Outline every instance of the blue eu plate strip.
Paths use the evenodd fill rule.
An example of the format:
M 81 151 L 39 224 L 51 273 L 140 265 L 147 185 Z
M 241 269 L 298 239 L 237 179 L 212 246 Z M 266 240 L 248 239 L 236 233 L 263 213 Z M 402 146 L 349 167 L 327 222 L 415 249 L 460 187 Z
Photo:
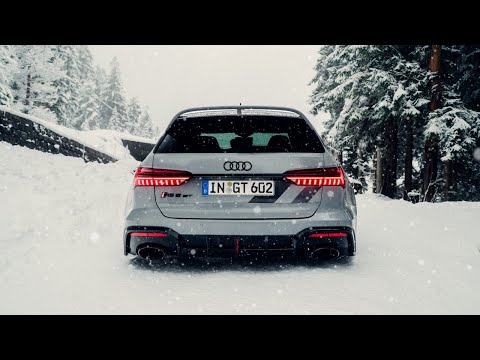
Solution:
M 209 181 L 207 180 L 202 180 L 202 195 L 206 196 L 209 195 L 208 185 Z

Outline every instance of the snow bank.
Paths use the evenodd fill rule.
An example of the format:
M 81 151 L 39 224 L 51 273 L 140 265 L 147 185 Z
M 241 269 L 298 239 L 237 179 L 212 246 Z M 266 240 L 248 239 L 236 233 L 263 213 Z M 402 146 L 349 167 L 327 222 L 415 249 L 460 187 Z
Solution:
M 97 130 L 83 131 L 83 132 L 91 135 L 94 136 L 105 138 L 118 138 L 126 140 L 134 141 L 139 142 L 151 144 L 156 144 L 156 139 L 152 139 L 138 136 L 120 132 L 109 130 L 99 129 L 101 130 Z
M 62 136 L 69 138 L 87 146 L 97 150 L 117 159 L 126 159 L 131 158 L 130 152 L 128 150 L 122 143 L 121 139 L 155 144 L 156 140 L 132 135 L 110 130 L 102 130 L 80 131 L 49 122 L 34 116 L 29 115 L 0 105 L 0 111 L 8 112 L 32 121 L 41 125 L 53 131 Z
M 370 195 L 357 195 L 359 218 L 358 255 L 351 260 L 327 263 L 316 267 L 281 265 L 243 267 L 239 265 L 201 268 L 176 266 L 153 269 L 142 268 L 122 254 L 122 234 L 124 202 L 138 162 L 125 159 L 111 164 L 84 163 L 82 159 L 44 153 L 0 142 L 0 202 L 2 206 L 0 245 L 0 314 L 33 314 L 44 313 L 67 314 L 173 314 L 225 314 L 250 313 L 273 314 L 284 313 L 303 314 L 480 314 L 480 239 L 474 230 L 480 213 L 480 203 L 466 203 L 417 204 Z
M 356 179 L 352 178 L 349 177 L 348 179 L 350 183 L 354 184 L 358 184 L 363 186 L 362 182 Z

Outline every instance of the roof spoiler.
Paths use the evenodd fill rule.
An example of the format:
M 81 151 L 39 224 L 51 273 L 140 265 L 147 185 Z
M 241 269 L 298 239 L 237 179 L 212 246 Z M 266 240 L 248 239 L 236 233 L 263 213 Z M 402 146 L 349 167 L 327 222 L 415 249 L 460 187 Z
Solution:
M 292 108 L 284 107 L 262 106 L 224 106 L 204 107 L 190 108 L 177 113 L 174 117 L 174 119 L 181 117 L 191 117 L 229 115 L 256 115 L 279 116 L 295 117 L 306 118 L 304 114 L 297 110 Z

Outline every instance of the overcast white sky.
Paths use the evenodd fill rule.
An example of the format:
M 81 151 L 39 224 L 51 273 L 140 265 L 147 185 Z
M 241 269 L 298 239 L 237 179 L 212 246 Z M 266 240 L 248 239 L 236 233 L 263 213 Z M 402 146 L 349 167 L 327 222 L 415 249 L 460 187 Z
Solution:
M 309 112 L 310 108 L 307 102 L 311 89 L 308 85 L 314 74 L 313 68 L 316 62 L 319 45 L 270 46 L 256 45 L 229 46 L 221 45 L 209 46 L 161 45 L 155 46 L 133 45 L 90 45 L 96 64 L 107 67 L 114 56 L 118 57 L 126 90 L 128 97 L 137 96 L 140 102 L 149 106 L 154 122 L 161 126 L 165 126 L 177 112 L 186 108 L 200 106 L 241 104 L 246 105 L 273 105 L 293 107 L 303 112 L 317 125 L 324 116 L 313 117 Z

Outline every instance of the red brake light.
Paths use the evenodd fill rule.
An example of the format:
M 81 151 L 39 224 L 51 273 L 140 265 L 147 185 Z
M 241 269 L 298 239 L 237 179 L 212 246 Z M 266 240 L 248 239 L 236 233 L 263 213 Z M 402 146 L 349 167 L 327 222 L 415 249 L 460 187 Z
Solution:
M 330 168 L 323 168 L 300 170 L 296 170 L 288 171 L 284 173 L 284 178 L 292 182 L 296 185 L 303 186 L 345 186 L 345 180 L 343 170 L 339 167 L 334 167 Z
M 136 236 L 137 237 L 165 237 L 168 235 L 164 233 L 140 232 L 133 232 L 129 235 L 132 237 Z
M 141 186 L 178 186 L 189 180 L 192 176 L 189 172 L 176 170 L 160 169 L 147 168 L 139 167 L 135 173 L 134 182 L 134 187 Z
M 348 236 L 348 234 L 343 232 L 338 232 L 336 233 L 315 233 L 308 236 L 311 237 L 317 237 L 321 238 L 328 237 L 344 237 Z

